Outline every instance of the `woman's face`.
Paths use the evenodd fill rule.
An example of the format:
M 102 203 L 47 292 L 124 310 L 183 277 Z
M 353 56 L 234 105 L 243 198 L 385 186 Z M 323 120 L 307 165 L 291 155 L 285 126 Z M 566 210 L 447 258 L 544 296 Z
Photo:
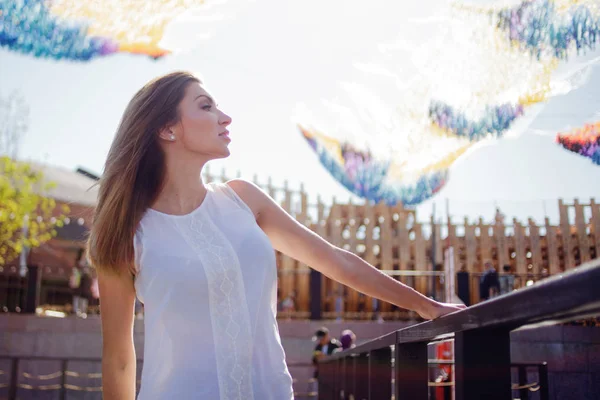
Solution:
M 180 119 L 176 124 L 169 128 L 168 132 L 161 134 L 161 138 L 176 145 L 176 151 L 200 156 L 207 160 L 226 157 L 230 154 L 228 146 L 231 141 L 227 127 L 232 122 L 231 118 L 220 110 L 211 95 L 198 83 L 191 83 L 186 89 L 185 95 L 178 107 Z

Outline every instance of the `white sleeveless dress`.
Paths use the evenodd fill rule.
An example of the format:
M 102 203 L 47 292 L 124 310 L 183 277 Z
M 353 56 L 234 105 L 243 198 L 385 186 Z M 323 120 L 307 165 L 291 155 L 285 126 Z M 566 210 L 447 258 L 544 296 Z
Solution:
M 253 213 L 227 184 L 209 184 L 207 197 L 199 207 L 187 215 L 175 216 L 149 209 L 141 221 L 135 236 L 136 270 L 135 287 L 139 300 L 144 303 L 145 315 L 144 362 L 139 400 L 165 399 L 236 400 L 288 400 L 293 398 L 292 379 L 287 368 L 276 319 L 276 288 L 277 282 L 275 254 L 268 238 L 256 223 Z

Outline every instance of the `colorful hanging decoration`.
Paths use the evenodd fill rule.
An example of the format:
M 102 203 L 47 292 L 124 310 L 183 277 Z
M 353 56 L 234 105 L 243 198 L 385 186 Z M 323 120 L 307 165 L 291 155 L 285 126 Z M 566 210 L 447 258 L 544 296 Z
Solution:
M 495 137 L 500 137 L 505 131 L 509 129 L 513 122 L 524 113 L 524 107 L 520 104 L 515 105 L 507 104 L 495 107 L 486 107 L 482 117 L 478 120 L 474 121 L 470 120 L 463 112 L 456 110 L 451 106 L 445 103 L 437 101 L 433 101 L 429 108 L 429 117 L 435 125 L 443 130 L 449 131 L 458 136 L 462 136 L 466 137 L 470 140 L 478 140 L 491 135 Z
M 459 6 L 455 6 L 462 11 L 475 11 L 481 14 L 489 14 L 504 39 L 521 50 L 527 51 L 540 62 L 546 54 L 550 60 L 544 63 L 544 72 L 539 75 L 538 89 L 527 95 L 523 96 L 516 102 L 493 106 L 488 104 L 477 118 L 470 118 L 461 110 L 441 101 L 432 101 L 429 108 L 429 116 L 434 127 L 475 140 L 490 136 L 500 138 L 525 111 L 526 107 L 545 101 L 550 95 L 550 83 L 552 74 L 558 66 L 557 60 L 567 61 L 571 49 L 578 54 L 595 49 L 596 44 L 600 39 L 600 8 L 591 1 L 567 0 L 560 1 L 544 0 L 527 0 L 514 7 L 497 10 Z M 509 54 L 509 49 L 501 41 L 494 44 L 501 54 Z
M 555 64 L 550 62 L 546 76 L 546 82 L 542 85 L 542 89 L 524 96 L 514 103 L 507 103 L 497 106 L 486 105 L 483 111 L 479 113 L 479 117 L 471 118 L 463 111 L 441 101 L 432 100 L 429 107 L 428 116 L 431 121 L 433 130 L 441 130 L 460 137 L 466 137 L 470 140 L 475 141 L 491 137 L 500 138 L 508 131 L 516 120 L 525 114 L 526 108 L 544 101 L 550 97 L 551 93 L 549 82 L 551 73 Z
M 424 35 L 412 35 L 411 28 L 400 34 L 397 42 L 378 46 L 384 56 L 365 65 L 362 71 L 368 74 L 369 84 L 349 83 L 342 84 L 354 106 L 324 100 L 325 107 L 338 114 L 323 125 L 309 115 L 297 119 L 301 132 L 323 165 L 335 179 L 351 192 L 369 201 L 401 202 L 405 205 L 416 205 L 434 196 L 448 181 L 450 168 L 457 159 L 481 142 L 522 133 L 546 101 L 553 96 L 566 93 L 585 83 L 578 73 L 595 61 L 573 62 L 566 56 L 593 50 L 598 39 L 599 13 L 597 2 L 582 0 L 526 0 L 513 7 L 475 9 L 468 6 L 449 6 L 447 14 L 440 13 L 437 18 L 421 20 L 417 24 Z M 389 104 L 394 104 L 392 113 L 385 110 Z M 348 86 L 361 88 L 348 91 Z M 311 126 L 321 126 L 319 131 Z
M 556 59 L 541 65 L 542 69 L 530 82 L 531 90 L 520 97 L 513 103 L 507 103 L 497 106 L 486 105 L 478 118 L 469 118 L 464 111 L 459 110 L 444 102 L 432 100 L 429 109 L 429 117 L 434 129 L 440 129 L 455 135 L 467 137 L 471 140 L 479 140 L 489 137 L 500 138 L 507 132 L 518 118 L 524 115 L 527 107 L 546 101 L 552 95 L 551 84 L 552 74 L 558 66 Z
M 497 10 L 456 6 L 463 11 L 475 11 L 481 14 L 488 14 L 499 31 L 501 37 L 512 45 L 533 55 L 536 60 L 551 59 L 545 63 L 545 71 L 540 76 L 539 89 L 513 103 L 507 103 L 497 106 L 487 105 L 478 119 L 469 119 L 464 112 L 440 101 L 432 101 L 429 110 L 429 115 L 434 126 L 458 135 L 464 135 L 474 139 L 490 136 L 501 137 L 524 112 L 526 107 L 545 101 L 549 97 L 551 76 L 558 66 L 557 60 L 566 61 L 571 50 L 578 54 L 593 50 L 600 39 L 600 8 L 591 1 L 565 0 L 561 1 L 543 0 L 527 0 L 514 7 Z M 498 42 L 494 44 L 502 54 L 510 52 L 503 43 Z
M 589 158 L 595 165 L 600 165 L 600 122 L 592 124 L 587 124 L 582 127 L 567 133 L 559 133 L 556 137 L 556 142 L 564 148 L 580 155 Z
M 545 53 L 562 60 L 567 60 L 569 50 L 574 48 L 578 54 L 587 50 L 593 50 L 600 39 L 600 19 L 597 2 L 575 1 L 532 0 L 526 1 L 515 7 L 501 10 L 497 13 L 498 23 L 498 28 L 502 30 L 510 41 L 529 51 L 540 60 Z
M 202 4 L 203 0 L 153 0 L 149 1 L 127 0 L 0 0 L 0 46 L 35 57 L 84 61 L 120 52 L 144 54 L 156 59 L 168 54 L 169 50 L 161 47 L 160 42 L 163 36 L 166 25 L 176 17 L 196 6 Z
M 300 131 L 311 147 L 317 154 L 321 163 L 332 176 L 353 194 L 376 203 L 383 202 L 389 205 L 393 205 L 401 202 L 407 206 L 414 206 L 430 198 L 444 186 L 448 177 L 448 170 L 432 168 L 423 170 L 415 181 L 402 183 L 402 179 L 396 179 L 395 172 L 395 164 L 400 163 L 400 160 L 387 159 L 382 161 L 373 157 L 369 150 L 364 151 L 358 149 L 348 142 L 340 142 L 324 136 L 315 130 L 299 126 Z

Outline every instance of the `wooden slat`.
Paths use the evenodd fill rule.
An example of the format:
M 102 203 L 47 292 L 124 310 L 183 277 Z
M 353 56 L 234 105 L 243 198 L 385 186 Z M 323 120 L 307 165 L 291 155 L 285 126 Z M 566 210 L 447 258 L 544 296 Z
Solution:
M 409 233 L 407 229 L 407 222 L 406 213 L 400 211 L 398 214 L 398 220 L 396 224 L 397 237 L 395 238 L 394 243 L 398 246 L 399 264 L 399 270 L 404 271 L 408 270 L 408 264 L 410 261 L 410 248 Z M 407 284 L 406 276 L 400 279 L 403 283 Z
M 289 185 L 287 180 L 285 180 L 284 183 L 284 190 L 283 188 L 284 198 L 281 204 L 281 205 L 284 210 L 290 214 L 294 215 L 292 208 L 292 193 L 289 189 L 288 185 Z
M 560 273 L 560 262 L 558 254 L 558 245 L 557 228 L 551 225 L 547 216 L 545 219 L 546 237 L 545 235 L 549 272 L 551 275 Z
M 310 267 L 299 262 L 297 269 L 298 275 L 296 284 L 298 289 L 297 297 L 298 311 L 309 312 L 310 277 Z M 303 225 L 310 226 L 308 211 L 308 207 L 307 196 L 304 190 L 304 185 L 302 184 L 300 188 L 300 209 L 296 219 Z
M 595 199 L 593 197 L 590 202 L 591 212 L 591 222 L 590 220 L 591 230 L 594 235 L 594 244 L 596 252 L 596 257 L 600 257 L 600 205 L 595 203 Z
M 476 226 L 468 223 L 468 219 L 466 218 L 464 219 L 465 231 L 466 260 L 466 272 L 472 273 L 476 271 L 476 262 L 477 240 L 475 234 L 475 230 Z
M 227 175 L 226 169 L 223 167 L 221 170 L 220 181 L 223 182 L 227 182 L 229 179 Z
M 377 216 L 380 229 L 380 250 L 381 270 L 393 270 L 392 235 L 391 217 L 389 209 L 385 204 L 381 203 L 377 205 Z M 381 311 L 385 312 L 390 311 L 390 304 L 384 302 L 381 306 Z
M 530 246 L 530 250 L 532 254 L 531 260 L 534 267 L 533 271 L 537 274 L 541 274 L 542 272 L 543 265 L 541 247 L 541 239 L 539 233 L 539 228 L 531 218 L 528 220 L 529 230 Z
M 282 255 L 281 270 L 282 296 L 285 298 L 293 292 L 298 296 L 296 282 L 298 274 L 296 269 L 297 261 L 285 255 Z M 285 181 L 283 190 L 284 196 L 281 205 L 285 211 L 291 214 L 291 201 L 292 195 L 288 187 L 288 182 Z M 268 185 L 271 185 L 270 181 Z
M 382 263 L 382 269 L 387 270 L 393 270 L 392 235 L 391 216 L 388 208 L 382 203 L 378 205 L 377 214 L 378 224 L 380 228 L 380 250 L 381 254 L 380 258 Z
M 578 245 L 580 257 L 580 262 L 583 263 L 588 261 L 591 259 L 590 254 L 590 245 L 588 240 L 588 236 L 586 232 L 586 224 L 584 216 L 584 206 L 580 204 L 578 199 L 575 199 L 573 206 L 575 210 L 575 226 L 577 233 Z
M 342 229 L 343 225 L 342 216 L 342 210 L 341 206 L 337 204 L 335 197 L 333 197 L 328 222 L 331 243 L 338 247 L 342 247 Z M 333 280 L 331 282 L 331 288 L 328 288 L 328 296 L 330 300 L 331 311 L 335 311 L 336 299 L 338 296 L 343 295 L 343 285 Z
M 305 184 L 301 184 L 300 189 L 300 213 L 303 223 L 303 225 L 308 225 L 307 222 L 309 219 L 308 209 L 309 205 L 308 200 L 308 196 L 305 190 L 304 185 Z
M 359 223 L 359 217 L 355 206 L 350 200 L 348 207 L 347 228 L 350 236 L 346 242 L 350 247 L 350 251 L 356 253 L 357 238 L 356 240 Z M 347 288 L 348 296 L 348 311 L 356 312 L 358 309 L 358 304 L 359 292 L 351 288 Z
M 429 243 L 429 247 L 431 250 L 432 242 L 432 238 L 434 234 L 436 239 L 435 242 L 435 260 L 436 264 L 443 264 L 443 241 L 441 235 L 441 226 L 434 221 L 432 216 L 430 219 L 430 224 L 432 232 L 432 236 L 430 238 Z
M 453 250 L 454 265 L 455 271 L 460 271 L 459 256 L 460 250 L 459 245 L 459 241 L 456 232 L 456 225 L 452 224 L 450 218 L 448 218 L 447 223 L 448 232 L 447 240 L 450 247 L 453 247 L 454 251 Z
M 372 265 L 377 266 L 378 260 L 378 256 L 374 255 L 373 249 L 376 243 L 376 242 L 373 238 L 373 230 L 376 225 L 376 217 L 375 208 L 367 203 L 365 210 L 365 219 L 364 223 L 365 227 L 365 248 L 366 246 L 365 260 Z M 365 298 L 366 312 L 373 312 L 373 299 L 367 295 Z
M 503 266 L 509 264 L 509 251 L 507 245 L 505 230 L 505 225 L 501 221 L 497 221 L 494 226 L 494 239 L 496 246 L 498 262 L 498 271 L 503 274 Z
M 571 241 L 571 227 L 569 223 L 568 212 L 568 207 L 564 203 L 562 199 L 559 199 L 558 203 L 559 207 L 560 225 L 562 240 L 563 253 L 564 255 L 565 269 L 569 269 L 574 267 L 574 262 L 572 254 Z
M 490 225 L 484 224 L 482 218 L 479 219 L 480 237 L 480 248 L 481 262 L 479 266 L 480 273 L 483 269 L 483 265 L 488 261 L 491 261 L 492 257 L 491 253 L 492 243 L 491 236 L 490 238 L 489 231 Z
M 310 305 L 310 300 L 309 296 L 310 292 L 310 268 L 306 264 L 298 263 L 297 270 L 296 288 L 299 290 L 296 294 L 297 303 L 296 304 L 296 311 L 308 312 Z
M 515 219 L 513 219 L 514 238 L 515 242 L 516 264 L 516 273 L 522 276 L 528 273 L 527 267 L 526 252 L 526 239 L 523 226 Z
M 317 218 L 315 228 L 317 234 L 322 237 L 326 240 L 331 241 L 327 230 L 327 219 L 325 215 L 325 207 L 320 196 L 321 195 L 317 195 Z M 330 279 L 325 276 L 326 275 L 321 275 L 321 310 L 326 310 L 328 306 L 333 307 L 328 296 L 328 289 L 331 285 Z
M 414 224 L 413 230 L 415 237 L 414 243 L 415 255 L 415 270 L 420 271 L 430 271 L 431 267 L 427 265 L 426 248 L 426 242 L 422 234 L 422 228 L 421 224 Z M 423 294 L 429 294 L 427 289 L 429 278 L 416 278 L 416 290 Z
M 203 172 L 203 178 L 204 182 L 208 183 L 213 181 L 214 178 L 213 177 L 210 172 L 210 168 L 208 164 L 203 168 L 202 174 Z
M 272 179 L 270 176 L 268 179 L 266 190 L 270 197 L 272 197 L 274 200 L 276 197 L 276 192 L 274 187 L 272 183 Z

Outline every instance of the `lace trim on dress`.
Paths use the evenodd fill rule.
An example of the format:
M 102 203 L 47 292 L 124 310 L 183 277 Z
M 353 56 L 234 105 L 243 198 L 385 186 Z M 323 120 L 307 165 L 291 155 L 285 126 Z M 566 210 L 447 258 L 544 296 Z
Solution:
M 206 213 L 195 213 L 188 218 L 174 221 L 182 235 L 197 254 L 203 266 L 208 281 L 209 297 L 209 307 L 213 332 L 220 396 L 220 400 L 253 400 L 253 390 L 251 377 L 252 343 L 250 317 L 246 299 L 243 278 L 239 261 L 236 253 L 228 240 Z

